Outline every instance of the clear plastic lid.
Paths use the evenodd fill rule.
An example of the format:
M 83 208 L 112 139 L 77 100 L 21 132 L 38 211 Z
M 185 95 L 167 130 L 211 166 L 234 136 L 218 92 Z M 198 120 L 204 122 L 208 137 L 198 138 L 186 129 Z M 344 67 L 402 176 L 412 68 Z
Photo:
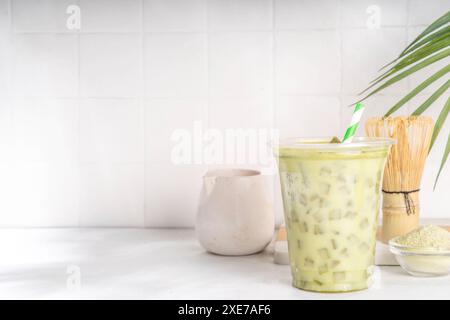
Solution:
M 291 137 L 293 138 L 280 139 L 278 144 L 273 145 L 277 149 L 309 149 L 332 150 L 340 149 L 344 150 L 361 149 L 384 148 L 396 143 L 394 139 L 379 137 L 381 138 L 369 137 L 355 137 L 351 143 L 331 143 L 333 137 L 319 137 L 307 138 Z

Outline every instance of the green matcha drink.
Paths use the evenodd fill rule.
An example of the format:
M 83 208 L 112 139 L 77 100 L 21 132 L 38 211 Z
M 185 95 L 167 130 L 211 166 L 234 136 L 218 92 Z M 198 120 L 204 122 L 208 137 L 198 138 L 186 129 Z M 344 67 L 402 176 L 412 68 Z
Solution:
M 326 140 L 289 139 L 281 143 L 276 152 L 278 156 L 291 268 L 294 286 L 306 290 L 328 292 L 360 290 L 369 287 L 373 269 L 382 175 L 387 155 L 392 141 L 384 139 L 355 138 L 351 144 L 330 143 Z

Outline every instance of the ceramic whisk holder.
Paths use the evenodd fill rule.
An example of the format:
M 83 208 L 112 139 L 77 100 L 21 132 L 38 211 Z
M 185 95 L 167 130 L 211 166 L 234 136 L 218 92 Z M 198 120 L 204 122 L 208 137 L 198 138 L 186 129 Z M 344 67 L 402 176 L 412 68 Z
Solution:
M 196 222 L 196 231 L 199 242 L 208 252 L 224 255 L 247 255 L 262 251 L 272 239 L 274 231 L 274 214 L 273 197 L 269 182 L 274 177 L 263 175 L 258 171 L 239 169 L 222 169 L 207 172 L 203 178 L 203 182 Z

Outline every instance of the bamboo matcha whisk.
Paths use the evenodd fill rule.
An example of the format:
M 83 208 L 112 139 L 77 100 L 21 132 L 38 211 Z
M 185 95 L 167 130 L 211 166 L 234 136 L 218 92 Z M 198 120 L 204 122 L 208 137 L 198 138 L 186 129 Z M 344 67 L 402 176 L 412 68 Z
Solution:
M 366 123 L 366 134 L 370 137 L 387 137 L 396 139 L 396 144 L 392 146 L 384 171 L 383 188 L 383 218 L 381 236 L 382 241 L 386 243 L 393 237 L 407 233 L 418 227 L 420 210 L 419 203 L 419 193 L 422 174 L 429 149 L 433 130 L 433 119 L 423 116 L 412 116 L 410 117 L 382 118 L 371 118 Z

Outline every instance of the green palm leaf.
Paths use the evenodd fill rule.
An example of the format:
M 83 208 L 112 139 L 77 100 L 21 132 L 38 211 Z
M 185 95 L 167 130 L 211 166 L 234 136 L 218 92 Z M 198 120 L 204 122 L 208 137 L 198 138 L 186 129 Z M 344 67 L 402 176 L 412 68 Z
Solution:
M 437 174 L 437 177 L 436 177 L 433 189 L 434 190 L 437 184 L 439 177 L 444 166 L 448 158 L 448 157 L 450 150 L 450 134 L 449 132 L 449 136 L 447 139 L 446 147 L 444 152 L 443 157 L 441 161 L 440 167 Z
M 449 72 L 450 72 L 450 65 L 447 65 L 446 67 L 440 70 L 421 83 L 419 86 L 414 89 L 392 107 L 387 112 L 384 116 L 384 117 L 388 117 L 389 116 L 395 112 L 407 102 L 427 87 L 432 83 L 443 76 Z
M 427 35 L 440 28 L 444 25 L 450 22 L 450 11 L 449 11 L 435 21 L 429 26 L 406 47 L 401 54 L 405 53 L 405 52 L 420 40 L 426 36 Z
M 399 74 L 388 80 L 383 84 L 379 87 L 371 92 L 359 101 L 360 102 L 366 99 L 376 93 L 395 83 L 412 74 L 419 70 L 423 69 L 431 64 L 444 58 L 450 55 L 450 48 L 440 52 L 431 57 L 424 60 Z M 367 89 L 361 92 L 362 93 L 368 90 Z
M 425 46 L 419 49 L 411 55 L 405 58 L 400 61 L 394 66 L 372 81 L 370 86 L 361 93 L 363 93 L 374 86 L 394 73 L 399 71 L 410 65 L 415 63 L 423 59 L 428 56 L 433 54 L 444 48 L 448 47 L 450 44 L 450 32 L 446 39 L 437 39 L 440 41 L 431 42 Z
M 384 71 L 370 83 L 368 87 L 359 94 L 365 96 L 355 103 L 363 101 L 375 94 L 398 82 L 411 75 L 416 73 L 440 60 L 448 58 L 450 54 L 450 10 L 435 21 L 420 34 L 403 50 L 399 56 L 381 68 L 381 71 L 390 66 L 389 70 Z M 446 65 L 429 77 L 391 107 L 385 115 L 385 117 L 390 115 L 401 108 L 414 97 L 435 81 L 444 77 L 445 82 L 428 97 L 412 114 L 419 115 L 428 109 L 438 98 L 447 93 L 450 86 L 450 80 L 447 75 L 450 71 L 450 63 Z M 437 119 L 433 130 L 433 134 L 431 140 L 430 151 L 447 119 L 450 108 L 450 98 L 447 98 L 446 102 Z M 435 187 L 445 164 L 448 159 L 450 148 L 450 137 L 449 135 L 434 186 Z
M 450 80 L 449 80 L 440 87 L 424 102 L 411 114 L 417 116 L 422 114 L 423 112 L 427 110 L 429 106 L 439 98 L 450 86 Z
M 447 26 L 437 31 L 426 36 L 426 37 L 419 41 L 399 56 L 399 58 L 404 56 L 406 55 L 427 43 L 436 39 L 441 39 L 449 36 L 450 30 L 450 26 Z
M 379 71 L 380 71 L 391 65 L 397 61 L 403 58 L 411 53 L 415 50 L 432 41 L 434 41 L 448 37 L 450 34 L 450 26 L 448 26 L 428 35 L 424 38 L 416 43 L 416 44 L 412 46 L 407 50 L 400 54 L 397 58 L 393 60 L 389 63 L 383 66 Z
M 448 98 L 445 105 L 443 109 L 439 115 L 434 127 L 433 133 L 430 145 L 430 150 L 431 150 L 438 135 L 447 117 L 450 110 L 450 98 Z

